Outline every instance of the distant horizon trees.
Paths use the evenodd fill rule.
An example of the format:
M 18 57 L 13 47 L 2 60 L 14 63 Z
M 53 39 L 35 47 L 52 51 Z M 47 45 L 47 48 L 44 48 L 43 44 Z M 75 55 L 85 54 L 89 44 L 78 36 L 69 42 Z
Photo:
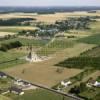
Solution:
M 0 26 L 14 26 L 12 25 L 16 26 L 19 25 L 25 25 L 21 22 L 33 21 L 31 20 L 37 20 L 34 18 L 13 18 L 11 19 L 0 19 Z M 26 25 L 30 25 L 29 24 L 28 22 L 27 24 L 24 24 Z

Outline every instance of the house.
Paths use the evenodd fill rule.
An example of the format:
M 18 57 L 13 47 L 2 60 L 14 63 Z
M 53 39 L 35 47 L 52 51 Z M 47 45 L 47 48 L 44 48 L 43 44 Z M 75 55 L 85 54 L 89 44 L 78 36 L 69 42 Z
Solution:
M 18 88 L 14 86 L 10 88 L 9 89 L 10 93 L 13 93 L 19 95 L 23 95 L 24 93 L 24 91 L 21 91 L 23 90 Z
M 15 85 L 22 86 L 30 86 L 31 84 L 30 83 L 20 79 L 16 80 L 14 82 Z
M 72 82 L 70 81 L 66 81 L 68 82 L 61 81 L 61 85 L 66 87 L 72 84 Z
M 93 87 L 91 86 L 100 87 L 100 82 L 96 81 L 97 80 L 90 79 L 87 84 L 87 87 Z
M 16 80 L 15 80 L 14 84 L 17 85 L 19 86 L 17 87 L 19 87 L 23 90 L 24 90 L 37 89 L 37 87 L 32 85 L 32 84 L 23 80 L 20 79 Z
M 0 78 L 7 78 L 7 76 L 4 72 L 0 72 Z
M 96 81 L 94 84 L 95 87 L 100 87 L 100 82 Z

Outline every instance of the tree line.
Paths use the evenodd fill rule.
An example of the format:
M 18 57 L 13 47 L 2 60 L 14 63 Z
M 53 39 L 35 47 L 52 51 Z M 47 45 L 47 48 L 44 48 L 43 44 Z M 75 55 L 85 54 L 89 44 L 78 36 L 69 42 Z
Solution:
M 37 20 L 34 18 L 13 18 L 11 19 L 0 19 L 0 26 L 9 26 L 18 25 L 22 25 L 22 21 L 23 22 L 34 20 Z
M 22 43 L 18 41 L 14 41 L 16 42 L 4 43 L 2 43 L 0 47 L 0 50 L 4 52 L 5 52 L 10 49 L 17 48 L 22 46 Z

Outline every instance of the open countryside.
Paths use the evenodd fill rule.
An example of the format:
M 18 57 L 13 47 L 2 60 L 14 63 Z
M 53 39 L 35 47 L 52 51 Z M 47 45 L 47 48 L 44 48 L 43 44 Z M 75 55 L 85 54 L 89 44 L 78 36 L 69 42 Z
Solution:
M 100 61 L 100 10 L 89 10 L 67 12 L 64 7 L 62 11 L 55 11 L 59 9 L 57 8 L 52 10 L 48 9 L 47 11 L 43 10 L 43 12 L 31 12 L 31 7 L 29 12 L 17 12 L 19 8 L 13 13 L 12 11 L 4 12 L 0 12 L 0 100 L 42 100 L 40 99 L 47 100 L 99 100 L 100 96 L 100 67 L 99 69 Z

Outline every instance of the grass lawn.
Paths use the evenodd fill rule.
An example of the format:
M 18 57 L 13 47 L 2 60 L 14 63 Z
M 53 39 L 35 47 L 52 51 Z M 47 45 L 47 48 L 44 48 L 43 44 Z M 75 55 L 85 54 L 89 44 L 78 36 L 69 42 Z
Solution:
M 7 96 L 12 98 L 12 100 L 62 100 L 63 98 L 63 96 L 55 93 L 54 92 L 50 92 L 46 90 L 38 89 L 39 90 L 31 91 L 33 90 L 25 92 L 25 94 L 21 96 L 14 95 L 12 94 L 8 94 Z M 68 98 L 70 97 L 65 97 L 65 99 L 63 100 L 74 100 L 70 98 Z

